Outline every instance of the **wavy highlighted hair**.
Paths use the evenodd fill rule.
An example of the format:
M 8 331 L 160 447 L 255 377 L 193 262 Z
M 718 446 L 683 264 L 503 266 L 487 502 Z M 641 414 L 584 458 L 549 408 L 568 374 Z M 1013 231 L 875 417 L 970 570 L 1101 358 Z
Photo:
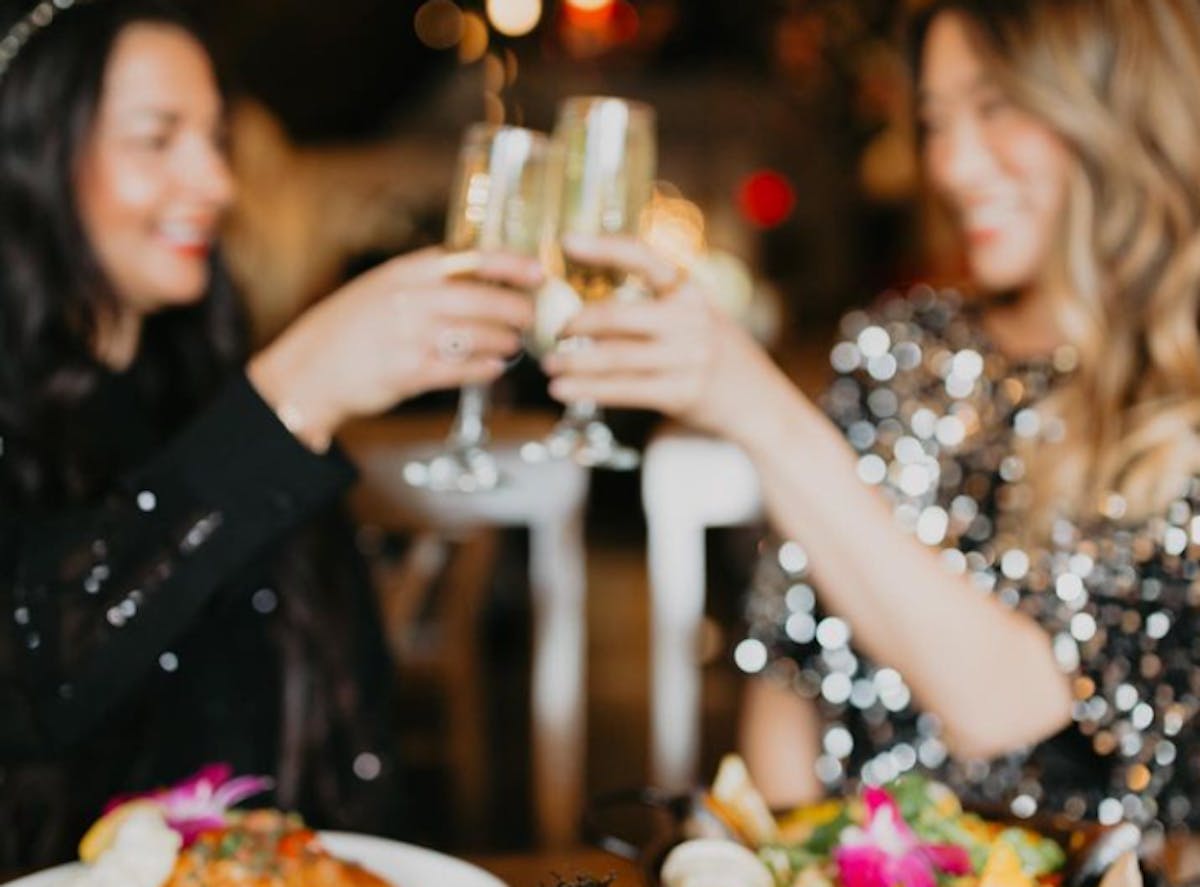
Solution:
M 1062 440 L 1028 448 L 1028 474 L 1037 520 L 1063 514 L 1085 521 L 1099 514 L 1136 520 L 1160 511 L 1185 489 L 1200 465 L 1200 4 L 1187 0 L 939 0 L 920 17 L 915 45 L 919 51 L 931 20 L 943 13 L 961 13 L 994 79 L 1012 100 L 1049 126 L 1069 146 L 1077 160 L 1049 274 L 1071 295 L 1055 305 L 1062 329 L 1078 354 L 1077 369 L 1045 402 L 1042 413 L 1061 420 Z

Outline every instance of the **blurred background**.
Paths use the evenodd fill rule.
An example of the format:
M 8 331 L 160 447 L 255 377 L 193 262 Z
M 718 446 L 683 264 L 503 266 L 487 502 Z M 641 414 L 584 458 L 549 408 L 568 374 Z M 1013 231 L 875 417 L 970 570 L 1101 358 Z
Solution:
M 192 0 L 195 13 L 209 28 L 235 98 L 230 139 L 242 198 L 229 230 L 227 253 L 245 292 L 258 341 L 267 341 L 303 308 L 349 275 L 395 253 L 440 241 L 449 180 L 460 134 L 479 119 L 549 129 L 558 101 L 572 94 L 606 94 L 641 99 L 658 110 L 660 205 L 651 234 L 663 245 L 703 253 L 718 302 L 773 346 L 782 364 L 808 391 L 819 391 L 836 318 L 885 289 L 954 270 L 918 248 L 926 225 L 917 199 L 902 3 L 880 0 Z M 433 519 L 419 527 L 360 509 L 362 547 L 373 560 L 402 684 L 405 730 L 397 737 L 423 842 L 458 852 L 498 851 L 571 838 L 576 811 L 569 802 L 552 815 L 566 822 L 538 824 L 530 701 L 533 608 L 527 564 L 531 536 L 522 526 L 481 526 L 448 532 Z M 639 474 L 596 472 L 586 504 L 586 796 L 648 782 L 650 629 L 643 506 Z M 707 616 L 697 654 L 703 669 L 699 779 L 733 746 L 738 684 L 734 659 L 740 598 L 762 529 L 753 520 L 707 533 Z M 556 414 L 534 362 L 526 358 L 499 385 L 500 415 Z M 406 406 L 401 412 L 423 434 L 443 434 L 454 400 L 449 393 Z M 645 446 L 659 426 L 654 416 L 617 413 L 611 423 L 628 440 Z

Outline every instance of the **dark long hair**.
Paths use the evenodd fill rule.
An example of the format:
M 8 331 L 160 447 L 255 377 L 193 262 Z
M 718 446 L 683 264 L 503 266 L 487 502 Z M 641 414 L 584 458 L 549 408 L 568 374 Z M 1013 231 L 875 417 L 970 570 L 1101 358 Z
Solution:
M 0 508 L 48 510 L 89 501 L 109 488 L 123 467 L 104 447 L 87 404 L 108 371 L 91 352 L 98 323 L 117 305 L 117 296 L 84 233 L 74 192 L 75 171 L 97 112 L 106 65 L 119 34 L 129 25 L 145 22 L 178 26 L 208 46 L 190 20 L 168 0 L 79 0 L 42 32 L 34 35 L 0 81 Z M 350 583 L 365 584 L 342 523 L 333 514 L 279 551 L 271 571 L 283 594 L 281 623 L 273 629 L 284 672 L 291 684 L 304 688 L 304 706 L 281 724 L 279 798 L 290 807 L 306 797 L 337 824 L 366 825 L 364 815 L 353 821 L 353 801 L 328 779 L 306 788 L 300 783 L 323 769 L 311 764 L 331 742 L 358 749 L 373 747 L 362 737 L 359 688 L 351 661 L 362 651 L 339 596 Z M 240 308 L 219 257 L 214 257 L 209 291 L 194 305 L 170 308 L 146 319 L 132 377 L 145 413 L 165 436 L 185 422 L 243 364 L 246 338 Z M 0 0 L 0 34 L 27 11 L 30 0 Z
M 44 31 L 33 36 L 0 82 L 0 429 L 5 449 L 0 465 L 0 493 L 16 505 L 48 507 L 87 499 L 112 479 L 89 456 L 88 431 L 74 426 L 78 407 L 94 389 L 104 370 L 91 352 L 98 320 L 116 307 L 116 295 L 82 229 L 74 188 L 79 159 L 97 112 L 105 67 L 118 34 L 134 22 L 167 23 L 203 39 L 187 17 L 165 0 L 99 0 L 66 10 Z M 244 357 L 244 335 L 239 310 L 219 259 L 213 259 L 211 291 L 195 305 L 169 310 L 147 319 L 138 364 L 138 383 L 167 430 L 192 412 Z M 0 1 L 0 29 L 9 27 L 28 5 L 27 0 L 12 4 Z

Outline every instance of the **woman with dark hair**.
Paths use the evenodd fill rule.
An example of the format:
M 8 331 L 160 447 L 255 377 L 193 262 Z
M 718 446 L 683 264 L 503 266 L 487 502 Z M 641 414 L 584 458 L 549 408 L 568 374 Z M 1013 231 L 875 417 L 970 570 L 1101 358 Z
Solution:
M 738 646 L 738 665 L 755 677 L 747 701 L 742 739 L 752 769 L 775 803 L 803 801 L 856 776 L 877 784 L 917 767 L 933 770 L 974 800 L 1002 804 L 1021 817 L 1041 809 L 1082 817 L 1196 827 L 1200 757 L 1196 579 L 1200 574 L 1200 26 L 1200 8 L 1188 0 L 941 0 L 920 21 L 916 51 L 922 150 L 928 183 L 956 218 L 978 298 L 924 288 L 847 317 L 831 359 L 837 375 L 821 411 L 663 259 L 630 242 L 579 242 L 578 258 L 637 269 L 664 294 L 648 304 L 586 307 L 567 332 L 593 337 L 596 346 L 548 359 L 556 397 L 660 409 L 741 444 L 757 466 L 772 523 L 787 542 L 764 558 L 750 596 L 751 635 Z
M 177 780 L 212 760 L 276 777 L 275 803 L 307 813 L 316 824 L 385 831 L 395 826 L 394 764 L 386 744 L 388 667 L 369 594 L 344 525 L 329 508 L 354 474 L 330 440 L 344 419 L 377 412 L 425 390 L 494 378 L 530 318 L 528 302 L 500 284 L 529 288 L 541 272 L 519 257 L 419 253 L 384 264 L 327 297 L 247 363 L 239 311 L 215 249 L 217 230 L 234 188 L 222 154 L 222 102 L 207 50 L 185 18 L 159 0 L 4 2 L 0 17 L 0 612 L 0 867 L 62 860 L 108 797 Z M 465 270 L 477 270 L 488 285 L 452 279 Z

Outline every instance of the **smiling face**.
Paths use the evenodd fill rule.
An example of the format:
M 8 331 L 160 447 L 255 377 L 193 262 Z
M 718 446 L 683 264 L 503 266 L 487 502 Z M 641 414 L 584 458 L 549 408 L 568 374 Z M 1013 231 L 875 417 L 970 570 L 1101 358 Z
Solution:
M 185 31 L 167 24 L 138 23 L 128 26 L 117 39 L 107 65 L 97 114 L 76 171 L 76 193 L 83 229 L 117 295 L 121 310 L 141 317 L 170 306 L 192 303 L 202 297 L 209 283 L 209 255 L 216 239 L 220 219 L 233 197 L 232 180 L 221 150 L 222 104 L 209 57 L 203 47 Z
M 1073 158 L 1067 145 L 1043 122 L 1013 104 L 993 80 L 972 39 L 969 22 L 961 13 L 943 12 L 932 23 L 925 43 L 920 74 L 920 116 L 925 133 L 924 160 L 932 187 L 949 203 L 963 231 L 970 268 L 978 284 L 987 290 L 1023 290 L 1033 286 L 1044 273 L 1064 208 Z

